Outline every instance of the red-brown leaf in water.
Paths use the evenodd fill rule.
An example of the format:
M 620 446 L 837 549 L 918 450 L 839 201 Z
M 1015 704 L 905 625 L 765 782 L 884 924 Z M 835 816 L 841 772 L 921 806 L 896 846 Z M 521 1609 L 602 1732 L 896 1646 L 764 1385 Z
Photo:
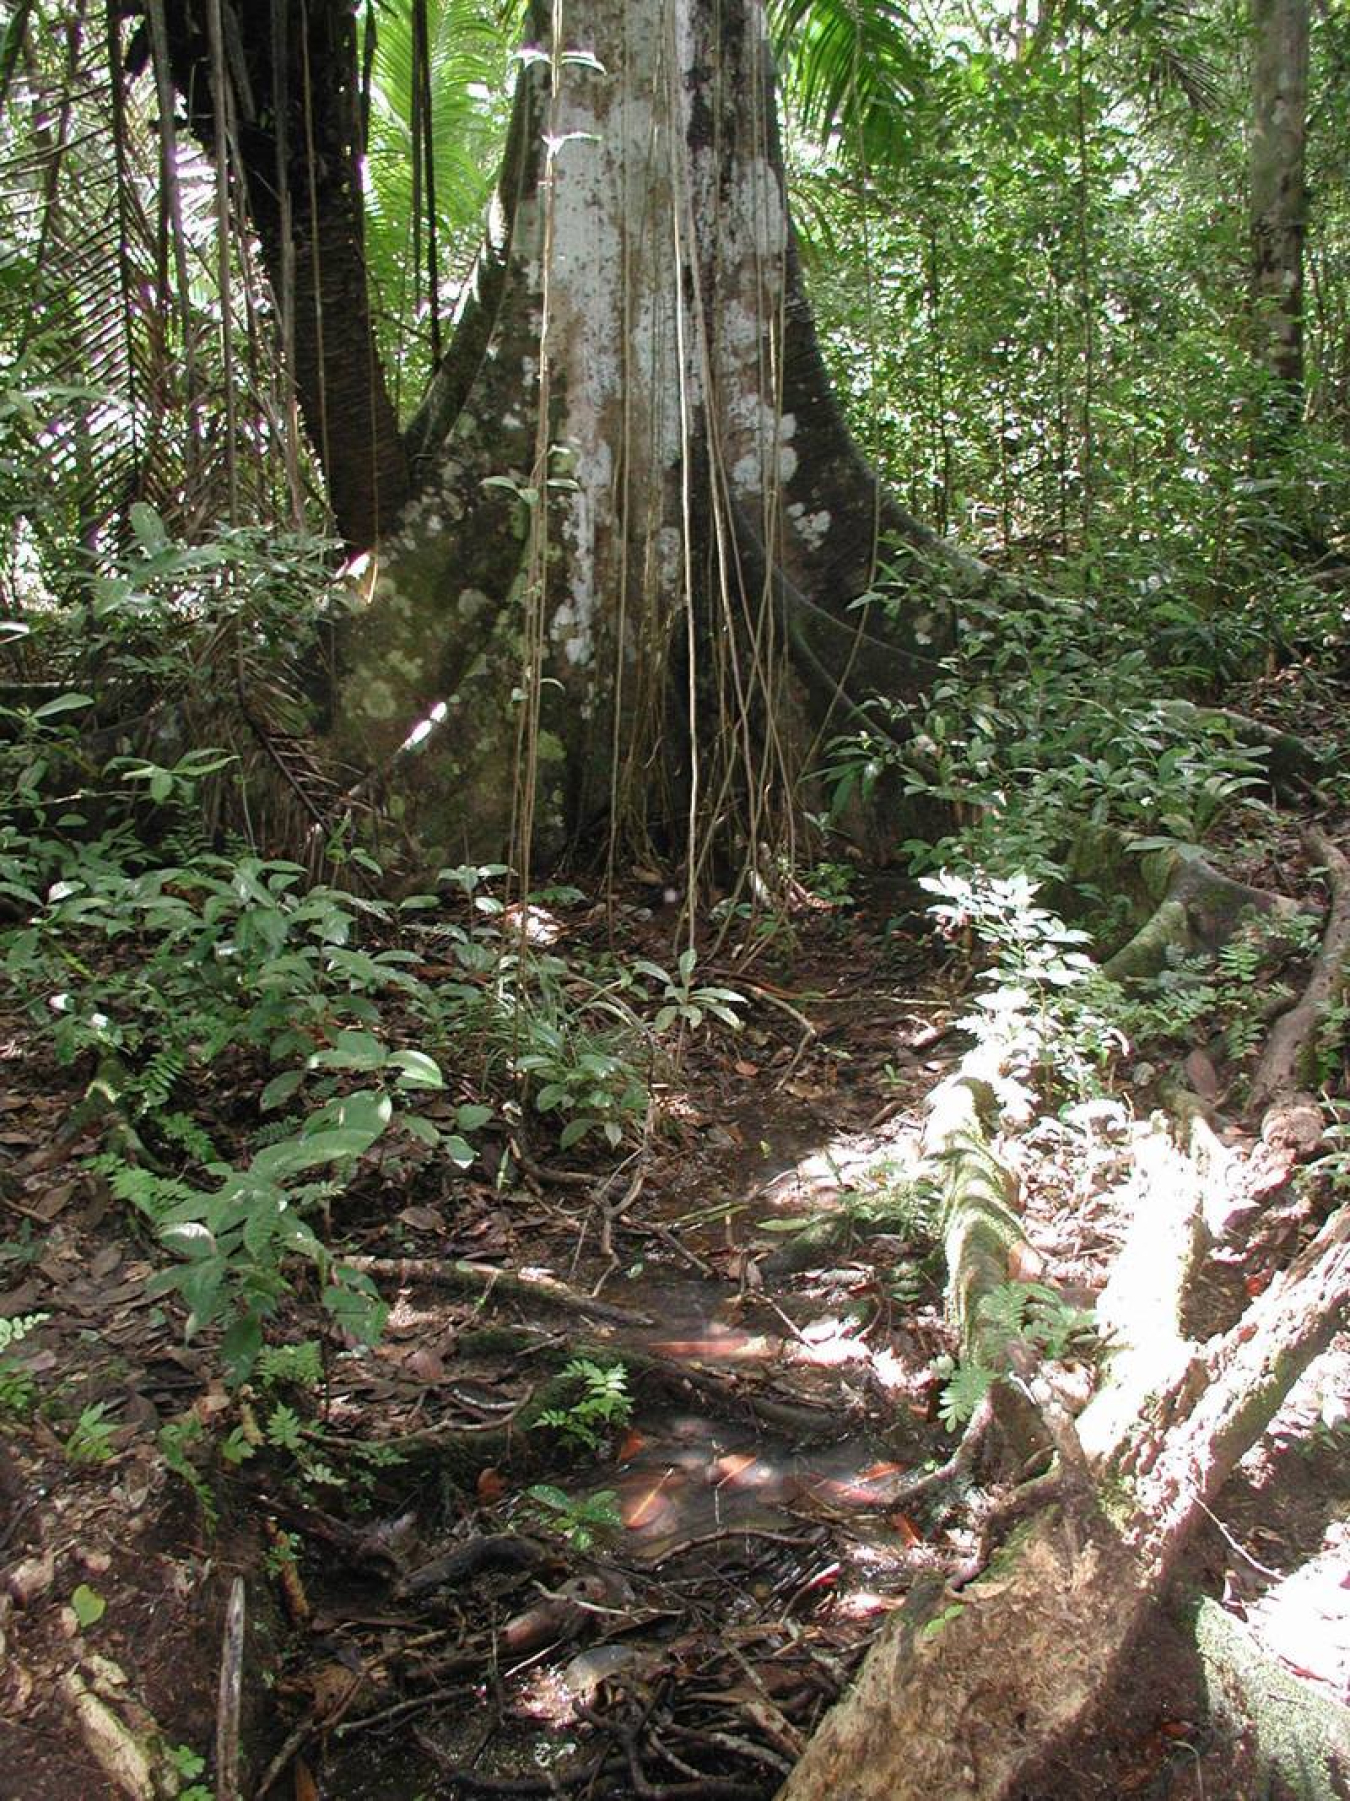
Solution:
M 728 1485 L 732 1487 L 743 1486 L 741 1479 L 759 1463 L 760 1459 L 753 1453 L 730 1453 L 719 1458 L 713 1466 L 713 1471 L 718 1486 Z
M 672 1469 L 666 1472 L 646 1489 L 638 1494 L 635 1500 L 625 1506 L 623 1512 L 623 1524 L 630 1529 L 640 1530 L 650 1524 L 670 1507 L 663 1493 L 677 1473 Z

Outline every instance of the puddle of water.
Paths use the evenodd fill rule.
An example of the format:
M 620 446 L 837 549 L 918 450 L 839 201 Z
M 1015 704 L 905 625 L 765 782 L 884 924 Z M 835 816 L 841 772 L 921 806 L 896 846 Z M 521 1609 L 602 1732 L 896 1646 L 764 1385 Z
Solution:
M 629 1432 L 619 1450 L 619 1461 L 610 1471 L 593 1475 L 584 1487 L 587 1494 L 615 1493 L 625 1531 L 619 1551 L 643 1562 L 663 1560 L 693 1540 L 705 1542 L 746 1531 L 804 1535 L 820 1523 L 885 1508 L 907 1471 L 874 1445 L 857 1440 L 807 1452 L 709 1417 L 688 1414 L 641 1422 Z M 902 1552 L 905 1539 L 879 1519 L 868 1522 L 867 1538 Z

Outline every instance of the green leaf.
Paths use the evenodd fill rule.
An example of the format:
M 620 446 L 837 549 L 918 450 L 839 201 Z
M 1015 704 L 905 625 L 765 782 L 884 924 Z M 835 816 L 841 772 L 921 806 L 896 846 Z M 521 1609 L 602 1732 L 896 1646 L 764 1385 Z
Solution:
M 241 1381 L 248 1375 L 262 1348 L 262 1326 L 260 1318 L 255 1313 L 248 1313 L 232 1321 L 222 1338 L 221 1355 L 232 1383 Z
M 388 1305 L 376 1296 L 345 1287 L 330 1286 L 323 1291 L 323 1302 L 340 1326 L 360 1342 L 370 1345 L 377 1343 L 382 1334 L 389 1312 Z
M 422 1052 L 414 1050 L 403 1050 L 392 1053 L 387 1059 L 388 1065 L 400 1070 L 399 1082 L 407 1088 L 438 1089 L 444 1088 L 444 1080 L 441 1070 L 431 1057 Z
M 148 549 L 160 549 L 167 543 L 168 537 L 164 521 L 154 507 L 143 501 L 136 501 L 128 508 L 128 516 L 132 529 L 141 545 Z
M 331 1122 L 342 1129 L 368 1133 L 372 1142 L 382 1134 L 393 1118 L 393 1103 L 388 1095 L 379 1090 L 364 1090 L 336 1098 L 323 1110 L 324 1124 Z
M 76 1587 L 71 1596 L 71 1605 L 81 1630 L 86 1630 L 97 1623 L 105 1615 L 107 1604 L 105 1598 L 84 1583 Z
M 260 1152 L 250 1166 L 250 1174 L 269 1182 L 280 1180 L 317 1166 L 357 1158 L 370 1148 L 377 1134 L 367 1130 L 339 1128 L 316 1133 L 310 1137 L 287 1139 Z
M 33 710 L 31 716 L 35 720 L 52 718 L 70 711 L 82 709 L 94 705 L 92 696 L 71 692 L 56 697 Z
M 467 1103 L 457 1109 L 455 1118 L 458 1129 L 466 1133 L 476 1131 L 489 1122 L 493 1116 L 493 1109 L 482 1104 Z
M 268 1112 L 283 1104 L 293 1096 L 303 1083 L 305 1075 L 304 1070 L 288 1070 L 280 1074 L 266 1085 L 260 1097 L 259 1104 L 260 1111 Z
M 372 1034 L 343 1029 L 332 1047 L 315 1053 L 308 1061 L 311 1068 L 329 1067 L 367 1072 L 382 1069 L 390 1059 L 385 1047 Z
M 478 1155 L 471 1145 L 458 1134 L 449 1134 L 444 1141 L 444 1149 L 447 1156 L 457 1167 L 466 1168 L 470 1166 Z

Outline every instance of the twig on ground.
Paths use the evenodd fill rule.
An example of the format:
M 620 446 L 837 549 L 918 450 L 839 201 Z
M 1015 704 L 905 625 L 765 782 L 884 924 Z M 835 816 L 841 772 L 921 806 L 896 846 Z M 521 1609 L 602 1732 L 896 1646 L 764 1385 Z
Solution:
M 637 1328 L 651 1327 L 654 1323 L 648 1315 L 609 1301 L 577 1293 L 556 1278 L 544 1274 L 528 1275 L 456 1259 L 448 1260 L 355 1256 L 343 1259 L 344 1266 L 365 1274 L 411 1284 L 417 1283 L 482 1293 L 485 1299 L 497 1295 L 551 1306 L 567 1311 L 583 1313 L 611 1322 Z
M 240 1801 L 240 1725 L 246 1614 L 246 1591 L 243 1576 L 236 1576 L 232 1583 L 226 1607 L 218 1695 L 216 1730 L 216 1801 Z

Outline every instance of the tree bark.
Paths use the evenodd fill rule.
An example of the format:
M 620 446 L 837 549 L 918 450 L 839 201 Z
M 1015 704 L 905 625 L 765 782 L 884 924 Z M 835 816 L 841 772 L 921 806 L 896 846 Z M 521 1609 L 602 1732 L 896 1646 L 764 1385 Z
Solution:
M 825 1720 L 782 1790 L 778 1801 L 930 1801 L 1008 1801 L 1049 1792 L 1046 1765 L 1099 1711 L 1149 1611 L 1159 1600 L 1187 1543 L 1243 1454 L 1256 1442 L 1294 1382 L 1345 1321 L 1350 1293 L 1350 1210 L 1342 1210 L 1230 1332 L 1188 1352 L 1168 1377 L 1156 1360 L 1124 1361 L 1123 1386 L 1137 1402 L 1132 1412 L 1108 1389 L 1081 1419 L 1086 1460 L 1066 1477 L 1058 1504 L 1041 1510 L 1003 1549 L 978 1580 L 955 1595 L 936 1584 L 918 1590 L 883 1630 L 852 1690 Z M 1153 1321 L 1136 1313 L 1133 1325 L 1146 1335 Z
M 536 6 L 495 223 L 470 310 L 413 431 L 421 490 L 378 547 L 378 568 L 343 639 L 335 733 L 350 763 L 381 772 L 422 864 L 443 855 L 553 852 L 566 843 L 660 845 L 697 871 L 714 836 L 753 854 L 781 828 L 822 735 L 847 728 L 868 693 L 912 690 L 950 640 L 955 597 L 991 579 L 984 567 L 945 545 L 890 501 L 852 442 L 829 387 L 801 280 L 785 193 L 761 0 L 569 0 L 557 42 L 548 6 Z M 901 563 L 889 605 L 877 597 L 879 554 Z
M 1258 358 L 1272 385 L 1258 442 L 1296 420 L 1301 409 L 1303 381 L 1303 251 L 1307 209 L 1304 168 L 1307 101 L 1309 0 L 1250 0 L 1253 37 L 1252 118 L 1250 153 L 1251 287 Z
M 343 0 L 228 0 L 222 7 L 229 89 L 228 104 L 235 172 L 246 190 L 246 212 L 258 235 L 265 267 L 279 310 L 300 412 L 323 469 L 336 527 L 349 547 L 365 550 L 392 523 L 410 493 L 409 464 L 375 344 L 364 253 L 359 159 L 362 151 L 354 7 Z M 214 144 L 217 105 L 204 8 L 190 0 L 174 0 L 166 9 L 174 83 L 184 98 L 192 131 L 204 146 Z

